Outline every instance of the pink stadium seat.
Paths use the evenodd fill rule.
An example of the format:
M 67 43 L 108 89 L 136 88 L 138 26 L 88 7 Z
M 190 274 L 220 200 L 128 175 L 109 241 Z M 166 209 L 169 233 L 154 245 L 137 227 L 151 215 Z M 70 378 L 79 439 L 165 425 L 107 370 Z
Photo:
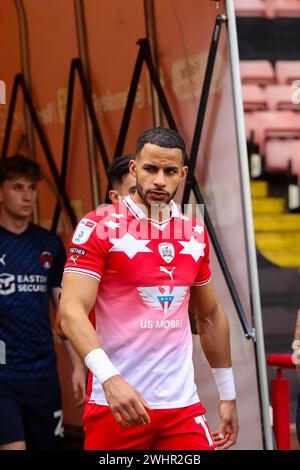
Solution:
M 268 110 L 291 110 L 300 111 L 300 104 L 296 102 L 293 97 L 294 89 L 289 85 L 270 85 L 265 88 L 265 96 L 267 104 Z
M 266 16 L 267 18 L 284 17 L 296 17 L 300 16 L 300 4 L 299 0 L 235 0 L 236 16 L 257 17 Z
M 300 16 L 300 2 L 297 0 L 265 0 L 266 6 L 266 13 L 268 17 L 296 17 Z
M 265 92 L 263 88 L 256 85 L 243 85 L 242 88 L 243 99 L 244 107 L 245 111 L 266 110 L 267 106 Z
M 265 14 L 265 8 L 264 1 L 262 0 L 236 0 L 234 1 L 236 12 L 236 16 L 253 16 L 255 17 L 260 16 L 264 16 Z
M 263 85 L 275 83 L 275 74 L 272 66 L 270 62 L 266 60 L 260 60 L 258 61 L 252 60 L 248 61 L 240 61 L 241 80 L 243 84 L 252 84 Z
M 251 121 L 247 125 L 247 131 L 250 132 L 252 128 L 254 131 L 254 141 L 259 145 L 261 153 L 265 153 L 265 140 L 273 138 L 300 138 L 300 115 L 291 111 L 263 111 L 252 113 Z
M 287 169 L 288 159 L 292 161 L 292 172 L 298 175 L 298 182 L 300 182 L 300 140 L 289 139 L 283 140 L 273 139 L 266 142 L 265 153 L 266 161 L 266 171 L 274 171 L 283 170 Z
M 300 61 L 277 61 L 275 67 L 275 71 L 277 82 L 281 84 L 287 84 L 291 83 L 296 80 L 300 80 Z

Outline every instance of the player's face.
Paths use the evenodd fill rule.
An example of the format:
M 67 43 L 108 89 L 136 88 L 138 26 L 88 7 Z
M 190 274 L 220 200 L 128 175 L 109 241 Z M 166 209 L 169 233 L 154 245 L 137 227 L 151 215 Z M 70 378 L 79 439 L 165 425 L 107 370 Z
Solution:
M 136 197 L 140 200 L 136 202 L 144 203 L 146 206 L 157 205 L 166 206 L 177 192 L 180 181 L 186 176 L 188 168 L 182 165 L 182 151 L 177 148 L 164 148 L 154 144 L 147 143 L 142 149 L 136 160 L 130 162 L 130 171 L 136 178 Z
M 7 215 L 13 218 L 30 218 L 33 210 L 33 207 L 37 197 L 37 184 L 21 176 L 10 180 L 6 180 L 0 188 L 0 195 L 1 211 L 5 212 Z
M 116 202 L 121 199 L 129 195 L 131 195 L 135 194 L 136 186 L 136 178 L 132 175 L 129 172 L 128 174 L 124 176 L 123 180 L 121 185 L 116 186 L 114 189 L 109 191 L 109 197 L 112 202 Z

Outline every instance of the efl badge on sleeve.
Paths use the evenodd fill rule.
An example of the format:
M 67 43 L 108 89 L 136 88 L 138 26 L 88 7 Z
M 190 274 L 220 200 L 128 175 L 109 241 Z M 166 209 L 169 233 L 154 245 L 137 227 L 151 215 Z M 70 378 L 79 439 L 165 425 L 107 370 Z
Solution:
M 83 244 L 87 242 L 91 234 L 95 228 L 97 224 L 97 222 L 91 220 L 86 218 L 83 218 L 79 223 L 73 237 L 72 242 L 76 245 L 78 245 Z

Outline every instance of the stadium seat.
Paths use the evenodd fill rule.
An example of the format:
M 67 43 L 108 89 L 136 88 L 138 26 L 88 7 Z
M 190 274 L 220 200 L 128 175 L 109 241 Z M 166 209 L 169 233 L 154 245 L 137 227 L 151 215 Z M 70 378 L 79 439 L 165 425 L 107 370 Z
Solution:
M 300 181 L 300 140 L 290 139 L 283 140 L 279 139 L 272 139 L 266 142 L 265 151 L 265 163 L 267 171 L 287 170 L 288 161 L 291 160 L 292 162 L 292 172 L 298 175 L 298 184 Z
M 260 17 L 264 16 L 270 19 L 277 17 L 296 17 L 300 16 L 300 4 L 299 0 L 235 0 L 235 4 L 236 16 L 253 17 Z
M 275 71 L 277 82 L 281 84 L 289 84 L 295 81 L 296 80 L 300 80 L 300 61 L 277 61 L 275 65 Z
M 251 128 L 254 132 L 254 142 L 259 145 L 260 151 L 263 155 L 265 152 L 265 140 L 272 138 L 300 138 L 300 117 L 297 113 L 290 111 L 263 111 L 259 112 L 253 112 L 251 118 L 246 125 L 247 133 L 251 134 Z
M 266 4 L 266 13 L 268 17 L 296 17 L 300 16 L 300 4 L 299 0 L 265 0 Z
M 267 104 L 266 99 L 265 92 L 263 88 L 256 85 L 243 85 L 242 88 L 243 100 L 245 112 L 246 111 L 267 110 Z
M 268 110 L 291 110 L 300 111 L 300 104 L 296 102 L 293 98 L 294 91 L 290 85 L 270 85 L 265 88 L 265 97 L 267 105 Z M 299 99 L 300 97 L 300 91 L 299 93 Z
M 235 0 L 234 3 L 235 4 L 236 16 L 245 16 L 247 17 L 252 16 L 257 17 L 266 15 L 265 14 L 265 8 L 264 1 L 260 0 Z
M 273 68 L 270 62 L 266 60 L 261 60 L 257 61 L 253 60 L 245 60 L 240 62 L 241 79 L 243 84 L 251 84 L 264 85 L 271 84 L 275 83 L 275 73 Z

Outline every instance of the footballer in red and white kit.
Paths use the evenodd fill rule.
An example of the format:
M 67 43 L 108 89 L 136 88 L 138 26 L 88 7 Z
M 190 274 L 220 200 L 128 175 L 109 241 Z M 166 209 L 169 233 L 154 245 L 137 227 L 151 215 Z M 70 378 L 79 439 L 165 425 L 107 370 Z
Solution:
M 188 316 L 189 289 L 191 285 L 202 285 L 210 282 L 209 249 L 207 236 L 203 225 L 181 214 L 173 202 L 171 218 L 161 224 L 147 219 L 145 215 L 128 196 L 125 201 L 88 214 L 79 224 L 73 237 L 70 249 L 71 253 L 64 271 L 95 277 L 100 283 L 95 309 L 96 329 L 104 349 L 114 364 L 124 377 L 140 391 L 152 408 L 174 408 L 191 405 L 199 401 L 194 380 L 192 357 L 192 340 Z M 102 387 L 94 377 L 91 392 L 90 401 L 102 405 L 107 403 L 104 396 Z M 185 232 L 189 235 L 177 239 L 172 236 L 175 230 Z M 155 232 L 157 236 L 150 239 L 151 232 Z M 167 379 L 164 374 L 167 369 Z
M 152 409 L 170 409 L 187 407 L 199 403 L 194 377 L 192 357 L 192 339 L 188 313 L 189 294 L 191 285 L 201 286 L 209 283 L 211 278 L 209 263 L 209 245 L 206 230 L 203 224 L 179 212 L 176 205 L 172 200 L 170 218 L 161 223 L 147 218 L 145 214 L 128 196 L 124 201 L 89 213 L 80 222 L 74 234 L 65 271 L 93 277 L 100 282 L 95 308 L 95 326 L 104 350 L 125 379 L 132 385 L 139 390 Z M 102 386 L 90 373 L 88 392 L 88 404 L 107 405 Z M 205 409 L 201 405 L 197 415 L 205 413 Z
M 135 157 L 129 164 L 130 174 L 136 178 L 136 192 L 124 200 L 89 213 L 79 223 L 72 238 L 69 257 L 65 268 L 60 305 L 62 330 L 90 371 L 84 417 L 85 449 L 119 450 L 206 449 L 227 449 L 236 442 L 238 423 L 231 361 L 228 320 L 218 301 L 211 277 L 209 262 L 209 245 L 207 233 L 203 223 L 180 212 L 173 200 L 179 185 L 187 174 L 185 142 L 174 129 L 154 128 L 144 132 L 137 141 Z M 192 358 L 192 337 L 188 313 L 189 300 L 191 312 L 199 326 L 201 345 L 212 370 L 220 396 L 219 406 L 220 426 L 212 435 L 204 417 L 205 410 L 197 395 Z

